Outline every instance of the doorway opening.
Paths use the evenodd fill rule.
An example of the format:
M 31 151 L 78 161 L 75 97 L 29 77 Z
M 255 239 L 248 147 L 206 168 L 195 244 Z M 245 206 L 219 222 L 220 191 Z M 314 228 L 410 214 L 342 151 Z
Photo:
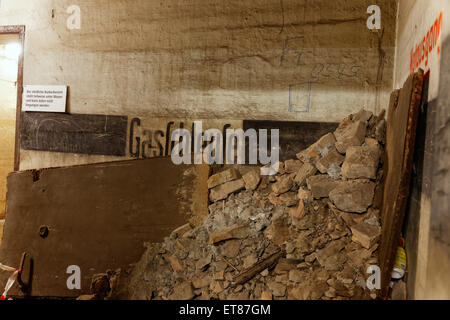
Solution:
M 19 141 L 21 105 L 23 86 L 23 55 L 24 33 L 25 28 L 22 26 L 9 26 L 5 27 L 0 27 L 0 128 L 1 132 L 0 137 L 0 242 L 2 236 L 6 205 L 6 180 L 9 173 L 19 169 Z

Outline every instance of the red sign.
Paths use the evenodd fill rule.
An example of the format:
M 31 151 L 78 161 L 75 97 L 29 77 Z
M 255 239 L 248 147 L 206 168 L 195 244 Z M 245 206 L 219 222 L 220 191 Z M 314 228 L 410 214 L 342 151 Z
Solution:
M 439 16 L 435 21 L 422 40 L 415 48 L 411 49 L 410 62 L 410 72 L 413 73 L 418 69 L 421 64 L 425 61 L 425 67 L 428 67 L 428 59 L 433 50 L 437 48 L 437 54 L 440 55 L 440 46 L 438 42 L 441 34 L 442 26 L 442 19 L 443 15 L 441 11 L 440 16 Z

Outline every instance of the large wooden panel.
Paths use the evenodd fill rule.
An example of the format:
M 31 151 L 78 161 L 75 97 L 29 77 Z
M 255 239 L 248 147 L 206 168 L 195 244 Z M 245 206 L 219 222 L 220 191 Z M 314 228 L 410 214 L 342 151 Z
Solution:
M 27 252 L 34 261 L 34 268 L 31 295 L 36 296 L 74 297 L 88 292 L 92 275 L 111 269 L 121 268 L 138 261 L 144 250 L 144 242 L 159 242 L 173 230 L 189 221 L 197 223 L 207 215 L 207 188 L 206 184 L 209 168 L 205 166 L 175 166 L 169 158 L 155 158 L 144 160 L 138 160 L 44 170 L 12 173 L 8 179 L 8 188 L 6 221 L 3 239 L 0 249 L 0 261 L 7 265 L 18 266 L 22 252 Z M 69 265 L 77 265 L 81 268 L 82 284 L 81 290 L 68 290 L 66 283 L 68 276 L 66 270 Z M 48 237 L 42 238 L 39 234 L 40 226 L 47 226 L 49 230 Z M 6 283 L 7 274 L 3 271 L 0 275 L 0 283 Z M 11 294 L 20 294 L 16 286 Z
M 30 150 L 99 155 L 125 156 L 126 149 L 127 127 L 128 117 L 122 116 L 71 114 L 28 112 L 22 113 L 21 137 L 21 149 Z
M 413 160 L 417 125 L 423 85 L 423 71 L 421 70 L 414 74 L 410 75 L 403 87 L 399 91 L 395 91 L 391 96 L 388 114 L 386 141 L 386 159 L 384 171 L 386 176 L 385 180 L 382 210 L 382 234 L 380 248 L 380 255 L 382 291 L 383 297 L 386 297 L 389 291 L 389 285 L 396 252 L 406 209 L 410 188 L 411 172 Z

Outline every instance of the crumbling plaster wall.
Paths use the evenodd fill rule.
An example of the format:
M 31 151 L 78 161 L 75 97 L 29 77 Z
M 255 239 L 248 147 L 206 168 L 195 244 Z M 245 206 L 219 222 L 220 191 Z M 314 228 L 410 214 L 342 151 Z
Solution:
M 188 118 L 193 119 L 272 120 L 333 122 L 363 107 L 375 112 L 387 106 L 392 84 L 395 36 L 396 2 L 389 0 L 376 0 L 382 11 L 382 31 L 373 33 L 366 27 L 367 9 L 375 1 L 361 0 L 329 1 L 325 0 L 258 0 L 254 1 L 222 0 L 173 0 L 161 1 L 139 0 L 3 0 L 0 15 L 0 25 L 26 25 L 24 84 L 70 85 L 69 113 L 129 115 L 149 120 L 156 117 L 167 119 Z M 93 156 L 79 156 L 23 151 L 21 157 L 21 169 L 112 160 L 112 158 Z M 81 10 L 81 30 L 69 30 L 65 24 L 70 15 L 66 11 L 70 5 L 78 5 Z
M 448 184 L 442 173 L 448 171 L 448 158 L 439 159 L 436 152 L 439 148 L 437 143 L 444 144 L 448 141 L 439 136 L 439 124 L 445 123 L 446 118 L 442 118 L 448 111 L 443 110 L 445 103 L 440 101 L 439 90 L 441 76 L 441 56 L 443 43 L 450 35 L 450 2 L 446 0 L 399 0 L 398 24 L 394 79 L 394 87 L 399 88 L 413 69 L 421 68 L 429 73 L 428 86 L 428 102 L 421 112 L 415 160 L 415 174 L 413 178 L 413 188 L 407 220 L 407 245 L 409 242 L 409 258 L 408 294 L 410 299 L 449 299 L 450 295 L 449 285 L 450 281 L 447 271 L 450 264 L 449 243 L 445 243 L 446 236 L 442 237 L 442 232 L 449 228 L 443 217 L 439 217 L 440 212 L 445 211 L 448 196 L 441 192 L 440 187 L 445 189 Z M 429 44 L 426 37 L 433 38 L 430 34 L 436 34 L 436 26 L 440 31 L 440 36 L 436 39 L 436 43 L 422 59 L 421 54 L 419 63 L 413 63 L 418 59 L 414 55 L 416 48 L 424 43 Z M 449 149 L 445 145 L 441 145 L 440 149 Z M 435 232 L 429 227 L 433 224 Z M 435 196 L 442 197 L 439 201 Z M 413 65 L 411 70 L 411 61 Z

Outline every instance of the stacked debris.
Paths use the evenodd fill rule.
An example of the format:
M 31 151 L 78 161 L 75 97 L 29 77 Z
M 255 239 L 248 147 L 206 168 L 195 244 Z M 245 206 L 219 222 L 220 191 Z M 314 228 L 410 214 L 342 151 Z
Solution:
M 334 133 L 329 133 L 292 159 L 280 164 L 277 175 L 260 177 L 259 168 L 232 167 L 211 176 L 208 181 L 210 196 L 209 216 L 200 227 L 193 228 L 188 224 L 176 229 L 162 244 L 148 244 L 146 252 L 132 272 L 128 290 L 131 299 L 368 299 L 376 296 L 366 288 L 367 266 L 377 264 L 377 249 L 381 230 L 379 212 L 373 205 L 374 195 L 380 183 L 382 174 L 380 168 L 385 136 L 384 114 L 376 116 L 364 109 L 356 114 L 345 118 Z

